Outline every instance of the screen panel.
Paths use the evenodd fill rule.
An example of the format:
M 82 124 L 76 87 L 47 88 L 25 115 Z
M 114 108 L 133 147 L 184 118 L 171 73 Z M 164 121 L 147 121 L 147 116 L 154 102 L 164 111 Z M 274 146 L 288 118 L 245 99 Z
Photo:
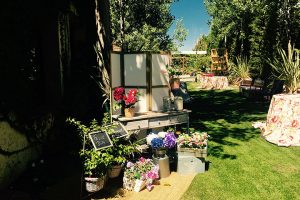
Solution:
M 152 88 L 152 111 L 162 111 L 163 109 L 163 97 L 168 96 L 169 96 L 169 88 L 163 87 L 165 88 Z
M 146 78 L 146 54 L 125 54 L 124 57 L 124 73 L 125 87 L 128 86 L 145 86 L 147 85 Z
M 113 88 L 121 86 L 121 75 L 120 54 L 112 53 L 111 56 L 111 85 L 112 83 L 111 87 Z
M 163 85 L 168 85 L 169 83 L 169 77 L 166 66 L 169 65 L 169 55 L 156 54 L 152 54 L 152 86 Z

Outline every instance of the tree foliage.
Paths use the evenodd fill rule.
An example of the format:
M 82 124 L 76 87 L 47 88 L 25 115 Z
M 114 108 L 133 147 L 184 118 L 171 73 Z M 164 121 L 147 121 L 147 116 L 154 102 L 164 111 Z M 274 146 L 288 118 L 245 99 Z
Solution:
M 183 46 L 183 42 L 185 41 L 187 36 L 188 36 L 188 31 L 184 26 L 183 22 L 183 18 L 176 20 L 176 24 L 173 35 L 173 39 L 175 43 L 173 44 L 175 45 L 174 48 L 176 50 L 181 47 Z
M 154 51 L 159 50 L 166 50 L 172 48 L 172 40 L 167 32 L 172 23 L 174 19 L 170 12 L 170 7 L 174 0 L 163 0 L 159 1 L 155 0 L 148 0 L 144 1 L 136 0 L 111 0 L 111 9 L 110 7 L 111 15 L 112 40 L 115 44 L 123 48 L 124 51 L 139 51 L 150 50 Z
M 263 67 L 263 75 L 266 76 L 269 74 L 271 69 L 266 62 L 266 59 L 274 56 L 276 47 L 287 49 L 287 45 L 289 41 L 298 49 L 300 45 L 299 27 L 300 23 L 299 0 L 280 0 L 276 1 L 270 0 L 244 0 L 240 1 L 236 0 L 204 0 L 209 14 L 212 16 L 212 20 L 210 21 L 211 31 L 209 35 L 210 45 L 211 48 L 225 47 L 228 49 L 230 57 L 235 57 L 240 56 L 245 57 L 250 61 L 248 62 L 258 68 Z
M 197 41 L 193 49 L 195 51 L 207 51 L 208 49 L 209 43 L 209 39 L 207 35 L 200 35 L 200 36 Z

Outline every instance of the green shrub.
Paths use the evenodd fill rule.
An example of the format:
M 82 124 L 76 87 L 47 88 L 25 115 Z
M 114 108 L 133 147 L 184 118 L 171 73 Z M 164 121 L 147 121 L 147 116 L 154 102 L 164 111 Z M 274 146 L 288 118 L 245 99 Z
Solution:
M 250 66 L 246 58 L 237 57 L 236 60 L 236 64 L 232 62 L 229 63 L 228 72 L 229 70 L 229 81 L 234 84 L 239 84 L 242 80 L 247 79 L 251 77 L 250 70 Z
M 279 48 L 278 47 L 278 52 L 280 56 L 280 59 L 274 58 L 273 62 L 269 59 L 268 58 L 268 62 L 274 71 L 274 76 L 279 79 L 284 80 L 285 80 L 286 92 L 289 93 L 296 93 L 297 91 L 298 86 L 300 78 L 300 67 L 299 62 L 300 58 L 299 54 L 299 50 L 296 49 L 289 44 L 288 47 L 288 51 L 287 55 L 286 53 L 283 49 Z

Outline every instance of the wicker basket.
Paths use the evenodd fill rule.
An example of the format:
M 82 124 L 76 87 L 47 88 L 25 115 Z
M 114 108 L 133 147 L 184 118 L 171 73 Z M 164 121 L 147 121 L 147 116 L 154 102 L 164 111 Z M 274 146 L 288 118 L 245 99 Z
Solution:
M 106 178 L 106 175 L 100 178 L 95 178 L 85 177 L 86 186 L 86 190 L 89 192 L 95 192 L 101 190 L 104 186 Z
M 108 170 L 108 177 L 111 178 L 115 178 L 119 176 L 122 169 L 122 165 L 116 165 L 118 166 L 113 166 L 109 169 Z

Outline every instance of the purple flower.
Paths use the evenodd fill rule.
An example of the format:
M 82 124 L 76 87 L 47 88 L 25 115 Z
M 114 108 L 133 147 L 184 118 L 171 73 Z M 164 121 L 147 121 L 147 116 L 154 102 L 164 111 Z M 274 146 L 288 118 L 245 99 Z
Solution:
M 176 143 L 176 138 L 174 134 L 174 132 L 169 132 L 168 135 L 167 133 L 163 142 L 164 147 L 169 148 L 169 149 L 175 147 Z

